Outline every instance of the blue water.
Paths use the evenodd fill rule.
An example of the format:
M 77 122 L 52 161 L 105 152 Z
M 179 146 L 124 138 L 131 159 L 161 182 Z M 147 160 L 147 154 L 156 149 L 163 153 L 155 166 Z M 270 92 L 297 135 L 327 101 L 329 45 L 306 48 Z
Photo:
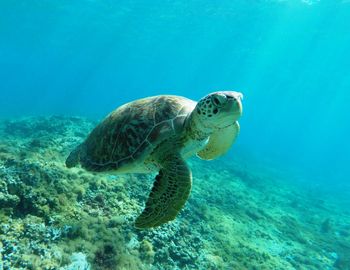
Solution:
M 0 118 L 9 118 L 33 115 L 75 115 L 98 119 L 125 102 L 146 96 L 161 94 L 172 94 L 181 95 L 197 100 L 211 91 L 229 89 L 244 92 L 244 115 L 241 120 L 241 134 L 234 149 L 230 150 L 230 155 L 243 153 L 274 161 L 282 166 L 294 166 L 310 176 L 310 181 L 317 181 L 345 183 L 349 181 L 350 123 L 349 117 L 350 89 L 350 2 L 346 0 L 330 0 L 308 1 L 294 0 L 276 1 L 272 0 L 176 1 L 96 1 L 44 0 L 40 1 L 0 0 Z

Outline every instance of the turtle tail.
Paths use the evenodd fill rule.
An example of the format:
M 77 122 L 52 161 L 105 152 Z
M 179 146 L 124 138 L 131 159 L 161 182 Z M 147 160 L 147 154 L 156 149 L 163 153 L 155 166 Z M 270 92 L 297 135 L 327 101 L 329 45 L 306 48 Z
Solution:
M 80 161 L 80 156 L 82 145 L 82 144 L 78 146 L 69 154 L 69 155 L 66 160 L 65 165 L 66 163 L 66 167 L 71 168 L 77 166 Z

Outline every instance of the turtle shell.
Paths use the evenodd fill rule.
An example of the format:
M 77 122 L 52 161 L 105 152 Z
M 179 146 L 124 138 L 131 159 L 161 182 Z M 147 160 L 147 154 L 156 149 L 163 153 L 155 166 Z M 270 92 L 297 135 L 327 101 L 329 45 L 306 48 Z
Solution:
M 150 155 L 157 146 L 165 140 L 169 138 L 175 138 L 182 132 L 185 119 L 194 109 L 196 102 L 183 97 L 166 95 L 162 95 L 138 100 L 128 103 L 118 108 L 108 115 L 90 134 L 82 146 L 82 152 L 80 155 L 80 162 L 84 168 L 94 171 L 104 171 L 120 169 L 122 166 L 142 162 L 146 157 Z

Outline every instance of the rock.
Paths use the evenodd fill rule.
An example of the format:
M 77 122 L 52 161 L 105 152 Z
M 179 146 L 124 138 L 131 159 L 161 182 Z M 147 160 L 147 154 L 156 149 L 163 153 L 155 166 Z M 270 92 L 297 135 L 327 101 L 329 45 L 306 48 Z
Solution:
M 95 252 L 94 261 L 94 265 L 96 269 L 113 269 L 117 264 L 117 256 L 118 258 L 117 250 L 116 246 L 112 243 L 106 243 Z
M 109 221 L 108 226 L 112 228 L 117 227 L 125 223 L 125 221 L 126 221 L 124 216 L 114 216 L 116 217 L 112 217 Z
M 155 252 L 154 252 L 152 243 L 145 239 L 141 242 L 139 250 L 140 251 L 141 259 L 145 260 L 147 263 L 152 264 L 154 261 Z
M 60 268 L 60 270 L 90 270 L 90 264 L 88 263 L 86 255 L 80 252 L 76 253 L 73 253 L 70 259 L 71 259 L 71 264 L 70 264 L 67 266 Z
M 0 194 L 0 208 L 14 208 L 19 204 L 20 200 L 19 196 L 7 194 L 1 193 Z
M 223 259 L 219 256 L 210 254 L 207 254 L 205 257 L 208 264 L 208 268 L 211 269 L 223 269 L 224 263 Z
M 324 233 L 329 233 L 332 229 L 332 223 L 330 219 L 328 218 L 324 220 L 321 225 L 321 232 Z

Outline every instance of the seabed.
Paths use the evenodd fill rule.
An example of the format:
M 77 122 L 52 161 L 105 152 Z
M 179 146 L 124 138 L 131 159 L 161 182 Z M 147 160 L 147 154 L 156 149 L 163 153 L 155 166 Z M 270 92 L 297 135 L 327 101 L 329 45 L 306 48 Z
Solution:
M 308 179 L 293 181 L 298 177 L 272 167 L 258 166 L 245 161 L 225 159 L 208 162 L 195 159 L 190 160 L 194 178 L 191 196 L 185 208 L 175 221 L 155 229 L 141 230 L 133 228 L 133 221 L 142 210 L 153 182 L 154 175 L 114 175 L 89 173 L 79 168 L 67 169 L 64 164 L 65 157 L 88 133 L 96 123 L 82 118 L 53 116 L 0 121 L 0 270 L 15 269 L 59 269 L 63 270 L 110 269 L 157 269 L 161 270 L 192 269 L 206 270 L 223 269 L 270 269 L 304 269 L 311 270 L 350 269 L 350 196 L 336 197 L 318 186 L 304 185 Z

